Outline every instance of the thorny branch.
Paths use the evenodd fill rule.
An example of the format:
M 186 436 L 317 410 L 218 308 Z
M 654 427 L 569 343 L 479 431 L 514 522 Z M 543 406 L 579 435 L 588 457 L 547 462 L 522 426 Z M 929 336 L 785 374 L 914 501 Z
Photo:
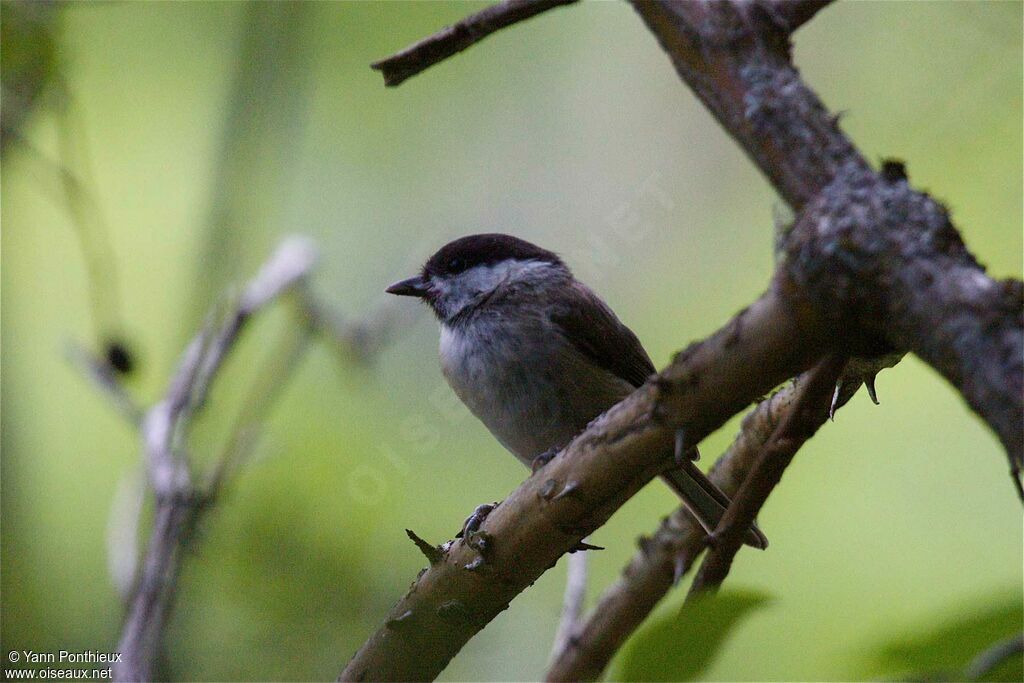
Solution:
M 716 590 L 728 574 L 733 559 L 742 546 L 745 531 L 755 520 L 758 513 L 798 450 L 827 421 L 829 410 L 829 396 L 837 382 L 847 361 L 845 356 L 834 354 L 827 357 L 814 367 L 797 386 L 797 398 L 762 449 L 753 467 L 746 477 L 712 535 L 706 538 L 710 549 L 691 585 L 688 600 L 703 592 Z
M 910 187 L 901 164 L 877 175 L 841 131 L 836 120 L 801 79 L 790 60 L 789 35 L 828 2 L 755 0 L 633 1 L 633 6 L 668 54 L 677 71 L 799 216 L 779 243 L 783 260 L 765 295 L 709 339 L 680 355 L 666 370 L 595 422 L 546 467 L 522 485 L 486 520 L 482 533 L 444 547 L 444 556 L 424 572 L 341 674 L 343 680 L 415 680 L 434 678 L 464 643 L 572 546 L 602 522 L 665 464 L 671 430 L 683 426 L 694 444 L 756 396 L 829 354 L 871 357 L 913 351 L 950 381 L 1001 439 L 1016 473 L 1021 466 L 1024 435 L 1024 286 L 1018 281 L 993 282 L 967 250 L 942 205 Z M 447 30 L 394 57 L 415 63 L 414 73 L 465 47 Z M 491 8 L 488 22 L 499 29 L 520 19 L 504 3 Z
M 826 341 L 820 328 L 783 300 L 774 286 L 757 301 L 711 337 L 681 352 L 665 370 L 594 422 L 563 451 L 514 491 L 485 519 L 480 532 L 444 546 L 444 556 L 420 574 L 408 593 L 391 609 L 382 627 L 366 642 L 341 674 L 341 680 L 421 680 L 434 678 L 463 645 L 564 554 L 602 524 L 643 485 L 673 463 L 674 433 L 682 425 L 695 444 L 750 402 L 811 365 L 823 352 Z M 806 342 L 794 346 L 795 337 Z
M 676 585 L 706 547 L 704 530 L 683 505 L 662 521 L 655 533 L 639 539 L 639 548 L 616 582 L 606 590 L 595 606 L 553 659 L 546 676 L 550 681 L 597 680 L 619 649 L 672 587 Z M 790 410 L 797 396 L 801 377 L 764 399 L 743 419 L 739 433 L 726 451 L 716 461 L 707 475 L 728 495 L 733 496 L 747 477 L 767 441 Z M 837 385 L 855 388 L 842 392 L 832 410 L 840 408 L 853 396 L 855 389 L 881 369 L 875 365 L 850 362 Z
M 800 77 L 789 58 L 788 29 L 775 22 L 781 3 L 769 0 L 668 2 L 638 0 L 632 5 L 667 52 L 678 73 L 798 214 L 796 225 L 779 242 L 788 279 L 821 315 L 829 317 L 847 344 L 867 356 L 890 350 L 912 351 L 950 381 L 1002 441 L 1015 471 L 1020 468 L 1024 454 L 1024 289 L 1019 280 L 993 281 L 966 248 L 943 206 L 930 197 L 911 188 L 899 163 L 876 175 L 838 127 L 838 123 Z

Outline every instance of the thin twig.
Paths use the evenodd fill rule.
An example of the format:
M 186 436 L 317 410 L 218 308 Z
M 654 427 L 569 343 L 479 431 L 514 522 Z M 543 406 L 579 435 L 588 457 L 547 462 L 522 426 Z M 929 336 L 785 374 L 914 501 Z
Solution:
M 141 573 L 129 603 L 118 648 L 123 660 L 114 666 L 113 678 L 120 681 L 151 681 L 164 629 L 174 601 L 183 545 L 190 535 L 207 500 L 193 485 L 189 462 L 182 443 L 189 419 L 200 406 L 215 376 L 251 316 L 306 276 L 313 265 L 315 253 L 307 239 L 289 238 L 282 243 L 245 289 L 234 311 L 215 333 L 205 327 L 187 347 L 171 380 L 165 397 L 148 411 L 141 423 L 150 482 L 155 494 L 154 524 L 141 567 Z
M 128 422 L 138 428 L 141 424 L 145 411 L 124 385 L 121 380 L 108 363 L 91 353 L 83 346 L 75 342 L 70 342 L 67 349 L 67 356 L 71 363 L 79 367 L 86 376 L 93 380 L 98 387 L 106 393 L 116 411 Z
M 552 660 L 569 645 L 571 639 L 577 630 L 584 606 L 588 580 L 588 562 L 589 552 L 576 552 L 568 555 L 567 560 L 567 575 L 561 614 L 554 639 L 551 656 Z
M 309 346 L 312 330 L 304 325 L 296 328 L 289 326 L 281 332 L 281 338 L 266 355 L 266 360 L 258 366 L 262 369 L 246 392 L 244 403 L 239 411 L 227 442 L 216 462 L 203 492 L 206 504 L 211 504 L 218 498 L 231 475 L 238 470 L 242 462 L 255 448 L 269 412 L 292 377 L 299 362 L 304 358 Z
M 733 559 L 743 543 L 744 535 L 798 450 L 828 420 L 830 395 L 847 362 L 845 355 L 833 354 L 823 360 L 809 372 L 799 388 L 798 397 L 765 445 L 753 467 L 740 487 L 714 533 L 708 540 L 710 550 L 694 580 L 687 597 L 688 601 L 701 593 L 716 590 L 728 574 Z
M 995 644 L 979 654 L 969 663 L 964 672 L 964 679 L 972 681 L 981 680 L 991 673 L 1005 661 L 1011 657 L 1024 653 L 1024 633 L 1007 638 Z
M 391 333 L 409 314 L 410 310 L 408 306 L 400 307 L 395 302 L 395 297 L 388 297 L 363 317 L 357 318 L 346 316 L 321 297 L 316 295 L 309 283 L 305 283 L 294 291 L 305 323 L 322 339 L 334 348 L 343 360 L 366 364 L 373 360 L 391 339 Z
M 436 33 L 393 55 L 372 64 L 372 68 L 381 72 L 387 86 L 395 86 L 435 64 L 470 47 L 498 30 L 530 18 L 558 6 L 572 4 L 578 0 L 504 0 L 443 29 Z

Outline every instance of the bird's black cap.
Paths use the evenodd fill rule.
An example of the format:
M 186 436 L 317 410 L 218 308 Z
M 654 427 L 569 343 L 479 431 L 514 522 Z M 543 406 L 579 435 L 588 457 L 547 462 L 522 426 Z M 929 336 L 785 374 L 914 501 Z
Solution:
M 562 265 L 561 259 L 554 253 L 524 240 L 500 233 L 488 233 L 462 237 L 447 244 L 440 249 L 428 260 L 423 269 L 422 276 L 451 276 L 480 265 L 492 265 L 509 259 L 542 261 L 557 265 Z

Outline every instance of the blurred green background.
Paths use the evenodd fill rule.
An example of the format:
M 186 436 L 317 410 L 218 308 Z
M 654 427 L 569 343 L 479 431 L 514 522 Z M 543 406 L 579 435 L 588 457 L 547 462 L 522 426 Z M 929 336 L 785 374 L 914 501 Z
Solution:
M 468 3 L 96 3 L 35 12 L 3 3 L 5 88 L 27 70 L 49 84 L 4 147 L 2 211 L 2 648 L 46 651 L 114 648 L 122 610 L 107 564 L 112 503 L 138 474 L 138 436 L 67 359 L 66 344 L 122 336 L 139 359 L 128 386 L 148 403 L 160 396 L 182 346 L 227 286 L 250 274 L 285 233 L 309 234 L 322 252 L 314 289 L 353 317 L 375 310 L 385 285 L 407 275 L 443 241 L 476 231 L 507 231 L 558 250 L 638 334 L 659 366 L 684 345 L 711 332 L 760 293 L 772 269 L 773 214 L 782 203 L 676 76 L 657 44 L 625 2 L 594 2 L 555 11 L 502 33 L 392 90 L 367 65 L 482 6 Z M 450 537 L 476 504 L 502 498 L 526 473 L 448 394 L 436 363 L 436 326 L 422 310 L 409 316 L 371 367 L 352 364 L 318 344 L 288 384 L 251 462 L 204 524 L 188 555 L 167 643 L 167 674 L 176 679 L 332 679 L 424 564 L 403 528 L 438 543 Z M 942 379 L 913 357 L 879 377 L 880 408 L 859 394 L 801 453 L 759 520 L 773 543 L 769 552 L 741 552 L 727 584 L 770 597 L 732 629 L 701 677 L 713 680 L 853 680 L 955 670 L 988 644 L 1021 628 L 1022 514 L 998 442 Z M 904 157 L 913 182 L 947 203 L 970 248 L 996 277 L 1021 276 L 1022 5 L 1018 2 L 849 2 L 826 9 L 796 36 L 795 57 L 802 72 L 869 158 Z M 560 563 L 472 641 L 443 674 L 445 680 L 526 680 L 541 677 L 560 608 L 565 563 Z M 278 311 L 258 320 L 229 364 L 191 441 L 197 462 L 209 462 L 285 317 Z M 674 505 L 668 490 L 652 484 L 592 537 L 608 549 L 591 557 L 593 598 L 616 577 L 643 533 Z M 101 265 L 99 309 L 91 305 L 85 259 L 51 162 L 62 157 L 63 130 L 102 222 L 85 231 Z M 709 463 L 735 433 L 735 420 L 703 445 Z M 94 238 L 104 224 L 110 237 L 107 261 Z M 654 676 L 621 664 L 612 675 Z M 662 608 L 671 615 L 683 597 L 678 589 Z

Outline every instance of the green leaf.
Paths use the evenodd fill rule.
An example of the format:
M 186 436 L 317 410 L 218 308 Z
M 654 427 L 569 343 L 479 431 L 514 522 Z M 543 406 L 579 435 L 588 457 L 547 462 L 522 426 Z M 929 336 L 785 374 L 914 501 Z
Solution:
M 951 613 L 947 612 L 923 624 L 918 631 L 880 645 L 875 652 L 871 669 L 877 674 L 918 679 L 960 680 L 974 659 L 1001 641 L 1020 633 L 1024 622 L 1024 610 L 1021 593 L 1011 593 L 998 600 L 990 601 Z M 996 681 L 1024 681 L 1024 658 L 1017 654 L 985 674 L 981 680 Z
M 627 681 L 671 681 L 692 680 L 708 667 L 722 647 L 731 631 L 749 614 L 764 607 L 771 600 L 766 593 L 748 590 L 727 590 L 712 596 L 703 597 L 683 607 L 679 612 L 652 619 L 630 639 L 621 657 L 615 679 Z

